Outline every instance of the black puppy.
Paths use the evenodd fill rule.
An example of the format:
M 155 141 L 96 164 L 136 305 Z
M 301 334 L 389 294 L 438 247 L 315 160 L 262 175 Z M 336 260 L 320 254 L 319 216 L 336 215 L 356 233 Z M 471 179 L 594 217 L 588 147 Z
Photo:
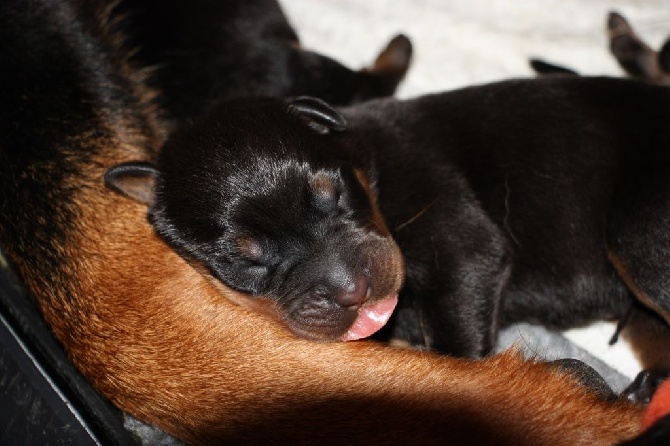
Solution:
M 171 117 L 182 119 L 200 115 L 220 100 L 250 95 L 287 96 L 307 95 L 316 96 L 335 104 L 343 105 L 370 98 L 392 95 L 408 69 L 412 52 L 411 44 L 405 36 L 397 35 L 381 53 L 371 68 L 354 71 L 328 57 L 302 48 L 296 33 L 290 25 L 276 0 L 227 0 L 223 1 L 201 0 L 108 0 L 115 8 L 116 17 L 123 17 L 118 26 L 122 27 L 128 45 L 138 48 L 132 59 L 142 66 L 155 66 L 154 72 L 147 81 L 160 92 L 160 101 Z
M 174 135 L 162 150 L 158 163 L 160 175 L 154 166 L 144 163 L 123 164 L 107 172 L 106 179 L 109 185 L 150 206 L 150 217 L 159 234 L 185 257 L 206 266 L 213 275 L 230 286 L 254 296 L 242 304 L 271 314 L 284 322 L 296 333 L 313 339 L 350 340 L 369 336 L 385 324 L 396 305 L 403 277 L 402 258 L 381 217 L 363 170 L 337 162 L 337 156 L 327 156 L 321 145 L 322 138 L 344 130 L 346 122 L 321 101 L 309 98 L 291 101 L 287 116 L 266 115 L 255 100 L 242 99 L 221 108 L 239 114 L 225 136 L 217 134 L 227 119 L 217 113 Z M 284 145 L 281 139 L 282 129 L 292 132 L 299 142 Z M 269 135 L 277 145 L 269 148 L 264 141 Z
M 670 244 L 670 90 L 621 79 L 567 77 L 502 82 L 404 101 L 380 100 L 337 111 L 317 100 L 258 99 L 224 104 L 206 119 L 179 133 L 165 148 L 157 167 L 131 164 L 111 169 L 106 176 L 109 185 L 150 205 L 151 218 L 158 232 L 184 255 L 207 264 L 214 275 L 235 287 L 276 300 L 285 320 L 300 320 L 305 305 L 339 329 L 318 338 L 339 338 L 347 325 L 320 294 L 297 296 L 327 281 L 332 271 L 354 271 L 344 274 L 376 289 L 379 280 L 385 284 L 382 295 L 393 294 L 398 283 L 393 243 L 383 236 L 387 225 L 405 257 L 406 280 L 399 307 L 386 335 L 453 354 L 477 357 L 491 352 L 499 327 L 522 320 L 563 328 L 596 319 L 621 317 L 631 305 L 632 293 L 668 319 L 670 307 L 668 259 Z M 287 294 L 301 303 L 297 308 L 282 303 Z M 368 250 L 367 233 L 380 243 Z M 325 291 L 326 300 L 337 301 L 337 293 Z M 297 330 L 314 333 L 308 322 Z M 387 221 L 382 224 L 377 205 Z M 359 237 L 366 248 L 358 249 Z

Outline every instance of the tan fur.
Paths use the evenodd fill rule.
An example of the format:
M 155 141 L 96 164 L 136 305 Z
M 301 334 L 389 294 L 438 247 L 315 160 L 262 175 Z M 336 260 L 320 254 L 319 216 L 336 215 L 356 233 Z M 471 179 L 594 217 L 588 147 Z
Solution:
M 368 177 L 364 171 L 360 169 L 355 169 L 354 171 L 357 179 L 365 191 L 369 201 L 372 212 L 372 222 L 379 233 L 385 237 L 389 237 L 390 233 L 388 229 L 384 218 L 379 208 L 376 195 L 373 191 Z
M 323 344 L 297 339 L 273 321 L 236 305 L 157 239 L 146 220 L 145 209 L 103 188 L 101 168 L 97 184 L 87 184 L 78 201 L 82 211 L 77 240 L 72 240 L 72 263 L 61 267 L 69 279 L 66 298 L 54 296 L 50 290 L 33 289 L 58 338 L 64 343 L 77 367 L 115 404 L 141 419 L 156 424 L 189 443 L 289 440 L 304 443 L 327 441 L 379 444 L 405 442 L 464 444 L 609 444 L 636 434 L 641 410 L 628 404 L 600 402 L 571 380 L 539 363 L 524 362 L 512 353 L 477 362 L 440 357 L 430 354 L 384 347 L 367 342 Z
M 629 289 L 636 297 L 640 302 L 659 315 L 667 322 L 670 323 L 670 314 L 662 308 L 646 293 L 638 287 L 628 270 L 623 260 L 615 253 L 608 249 L 608 257 L 612 265 L 613 265 L 619 276 Z
M 413 444 L 497 444 L 608 445 L 637 433 L 642 409 L 622 402 L 601 402 L 571 379 L 539 363 L 525 362 L 512 353 L 477 362 L 460 360 L 365 342 L 324 344 L 296 338 L 272 319 L 232 303 L 245 297 L 222 286 L 216 288 L 158 239 L 147 221 L 145 208 L 103 187 L 103 171 L 117 163 L 136 159 L 153 141 L 122 126 L 131 119 L 118 119 L 106 132 L 116 132 L 116 138 L 87 142 L 98 146 L 98 162 L 83 167 L 79 175 L 68 180 L 80 190 L 72 206 L 78 207 L 78 220 L 69 222 L 70 234 L 68 246 L 54 247 L 66 251 L 69 261 L 46 272 L 21 263 L 21 258 L 12 258 L 38 301 L 48 322 L 76 365 L 99 390 L 121 408 L 140 419 L 157 425 L 189 444 L 227 444 L 247 441 L 280 443 Z
M 65 180 L 65 186 L 77 191 L 73 201 L 61 205 L 76 209 L 75 219 L 61 223 L 68 231 L 66 242 L 47 247 L 64 254 L 64 262 L 56 265 L 25 262 L 16 246 L 2 246 L 37 300 L 53 331 L 83 375 L 119 407 L 142 420 L 155 424 L 189 444 L 230 444 L 248 442 L 283 444 L 387 444 L 608 445 L 637 434 L 642 409 L 624 402 L 601 402 L 570 378 L 540 363 L 528 362 L 511 353 L 476 362 L 362 342 L 325 344 L 299 339 L 269 317 L 234 304 L 244 298 L 228 288 L 213 285 L 156 237 L 146 219 L 146 209 L 103 187 L 103 173 L 113 165 L 127 161 L 152 160 L 166 132 L 147 102 L 150 96 L 132 70 L 122 63 L 138 103 L 123 111 L 102 109 L 100 120 L 89 124 L 97 131 L 70 140 L 96 157 L 77 165 L 77 173 Z

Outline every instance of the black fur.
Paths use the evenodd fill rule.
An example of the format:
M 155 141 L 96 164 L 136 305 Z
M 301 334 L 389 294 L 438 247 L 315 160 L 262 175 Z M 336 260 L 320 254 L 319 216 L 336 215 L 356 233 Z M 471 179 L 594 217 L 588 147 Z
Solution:
M 152 134 L 141 115 L 144 105 L 128 93 L 133 87 L 131 80 L 120 75 L 119 68 L 123 62 L 123 55 L 109 41 L 106 31 L 92 18 L 101 16 L 102 4 L 97 1 L 26 0 L 0 2 L 0 56 L 3 62 L 0 72 L 0 162 L 0 206 L 1 210 L 0 245 L 29 264 L 42 265 L 41 270 L 50 271 L 49 265 L 62 263 L 65 250 L 52 247 L 67 245 L 67 228 L 75 218 L 75 208 L 71 199 L 79 188 L 66 186 L 72 179 L 90 176 L 90 172 L 82 172 L 81 165 L 95 166 L 93 158 L 98 142 L 110 137 L 109 125 L 105 119 L 124 119 L 136 128 Z
M 626 250 L 635 248 L 651 254 L 640 268 L 661 283 L 670 275 L 664 268 L 664 222 L 659 217 L 665 214 L 663 171 L 669 169 L 670 155 L 665 149 L 670 143 L 670 135 L 665 124 L 670 108 L 670 91 L 614 78 L 561 78 L 506 82 L 403 102 L 383 101 L 345 111 L 345 117 L 361 134 L 384 133 L 395 135 L 396 144 L 367 143 L 376 153 L 381 208 L 406 259 L 407 285 L 400 301 L 399 320 L 390 329 L 392 335 L 412 338 L 422 335 L 427 345 L 451 353 L 477 356 L 489 352 L 498 328 L 516 321 L 530 321 L 561 329 L 596 319 L 617 318 L 626 312 L 631 295 L 607 260 L 605 236 L 609 244 L 630 225 L 637 225 L 640 235 L 620 240 L 623 246 L 611 247 L 629 260 Z M 656 218 L 637 217 L 651 190 L 655 199 Z M 660 172 L 653 183 L 643 179 L 645 170 Z M 663 294 L 653 294 L 667 311 L 670 306 Z
M 408 68 L 412 52 L 411 44 L 405 36 L 399 35 L 392 40 L 387 49 L 394 62 L 383 70 L 373 68 L 355 71 L 326 56 L 301 48 L 297 34 L 290 25 L 276 0 L 122 0 L 116 8 L 117 14 L 127 16 L 122 24 L 131 44 L 139 49 L 134 59 L 144 66 L 156 66 L 156 72 L 149 82 L 162 93 L 161 100 L 170 115 L 179 119 L 200 115 L 220 100 L 247 95 L 290 96 L 305 95 L 317 96 L 334 104 L 347 104 L 369 98 L 392 95 Z
M 84 272 L 93 270 L 81 256 L 82 235 L 89 244 L 99 230 L 104 232 L 111 221 L 122 221 L 115 207 L 93 217 L 85 215 L 98 197 L 104 197 L 102 175 L 111 164 L 129 159 L 154 160 L 164 129 L 155 119 L 150 94 L 146 93 L 137 71 L 128 69 L 126 46 L 113 17 L 106 14 L 109 6 L 105 0 L 2 0 L 0 5 L 0 179 L 0 265 L 5 268 L 5 255 L 39 300 L 39 305 L 77 366 L 106 395 L 127 408 L 133 406 L 135 390 L 118 377 L 118 367 L 105 361 L 105 353 L 91 346 L 105 344 L 116 353 L 118 345 L 124 344 L 113 334 L 142 327 L 124 327 L 107 304 L 110 300 L 101 296 L 81 295 L 80 282 L 88 280 Z M 109 266 L 122 281 L 138 273 L 142 278 L 142 246 L 137 245 L 138 269 L 124 267 L 122 261 Z M 340 88 L 322 83 L 323 79 L 314 79 L 317 91 Z M 132 351 L 142 352 L 142 341 L 138 336 Z M 148 325 L 160 331 L 161 321 L 148 321 Z M 98 297 L 105 303 L 95 308 L 90 307 Z M 293 63 L 290 68 L 299 75 L 299 64 Z M 309 81 L 302 79 L 300 85 L 309 90 Z M 80 381 L 65 386 L 77 385 L 77 393 L 82 392 Z M 91 254 L 92 263 L 96 262 L 97 251 Z M 170 96 L 188 95 L 185 90 Z M 60 372 L 66 366 L 54 364 Z M 138 416 L 148 416 L 141 409 Z
M 385 65 L 356 73 L 329 58 L 299 48 L 294 33 L 275 1 L 120 2 L 104 0 L 13 0 L 0 3 L 0 54 L 4 63 L 0 73 L 0 141 L 0 244 L 10 258 L 20 259 L 40 271 L 51 271 L 51 265 L 62 264 L 68 254 L 68 229 L 80 211 L 73 196 L 84 187 L 100 186 L 104 159 L 111 163 L 124 158 L 98 146 L 124 144 L 147 149 L 136 153 L 138 162 L 155 162 L 156 148 L 168 127 L 155 119 L 153 93 L 144 87 L 151 80 L 170 118 L 192 117 L 203 112 L 218 99 L 243 94 L 281 94 L 306 92 L 344 103 L 379 94 L 391 93 L 404 75 L 411 57 L 411 43 L 402 35 L 393 40 L 380 56 Z M 371 286 L 359 274 L 345 283 L 340 277 L 330 277 L 340 289 L 338 297 L 350 317 L 356 317 L 355 308 Z M 122 142 L 108 143 L 111 136 L 117 137 L 116 123 L 132 128 Z M 312 119 L 314 127 L 338 129 L 343 123 Z M 155 66 L 155 74 L 147 79 L 147 65 Z M 133 58 L 130 47 L 140 48 Z M 134 198 L 148 202 L 148 195 Z M 145 181 L 148 177 L 140 175 L 138 181 Z
M 640 372 L 632 382 L 621 392 L 621 397 L 626 399 L 632 402 L 646 405 L 650 403 L 659 386 L 667 379 L 669 375 L 667 371 L 645 371 Z
M 537 58 L 532 58 L 528 61 L 530 66 L 538 75 L 562 75 L 571 76 L 578 75 L 577 72 L 569 68 L 551 63 Z
M 150 204 L 150 218 L 158 233 L 185 257 L 206 265 L 213 275 L 235 289 L 249 293 L 257 301 L 268 299 L 281 319 L 295 332 L 309 338 L 333 340 L 342 338 L 357 320 L 360 308 L 398 295 L 403 276 L 400 253 L 385 228 L 375 223 L 369 194 L 356 171 L 357 164 L 347 163 L 341 153 L 320 146 L 322 142 L 332 140 L 346 128 L 346 121 L 332 108 L 322 100 L 301 97 L 287 102 L 279 102 L 283 113 L 264 113 L 265 100 L 243 99 L 224 105 L 214 114 L 175 134 L 161 151 L 156 172 L 147 172 L 144 164 L 126 163 L 109 170 L 105 178 L 110 186 L 141 202 Z M 146 195 L 153 192 L 153 182 L 156 177 L 155 198 L 144 200 L 134 193 L 137 177 L 147 178 Z M 272 147 L 266 144 L 266 136 L 272 137 Z M 221 123 L 234 123 L 230 129 Z
M 597 371 L 587 364 L 579 360 L 572 358 L 565 358 L 547 362 L 549 366 L 555 367 L 576 378 L 579 383 L 603 400 L 616 400 L 620 398 L 611 388 L 607 382 Z
M 385 334 L 453 354 L 477 357 L 491 352 L 500 326 L 524 320 L 562 329 L 596 319 L 621 317 L 630 306 L 631 294 L 607 259 L 606 243 L 625 260 L 639 260 L 632 272 L 661 308 L 670 311 L 670 301 L 660 287 L 670 278 L 666 265 L 669 205 L 670 145 L 670 92 L 664 88 L 618 79 L 566 77 L 504 82 L 405 101 L 381 100 L 340 110 L 349 127 L 345 132 L 320 135 L 292 115 L 286 101 L 269 99 L 226 104 L 169 145 L 158 167 L 163 179 L 153 220 L 159 231 L 183 252 L 215 266 L 232 251 L 226 231 L 267 235 L 268 246 L 283 246 L 285 250 L 269 249 L 278 265 L 292 249 L 322 253 L 324 243 L 332 243 L 328 249 L 341 249 L 330 231 L 314 236 L 332 218 L 316 211 L 307 193 L 310 175 L 324 169 L 349 191 L 359 187 L 344 174 L 354 165 L 365 171 L 376 192 L 383 215 L 404 255 L 407 276 L 398 311 Z M 241 290 L 264 292 L 263 278 L 230 269 L 219 277 L 232 282 L 246 278 Z M 314 276 L 306 273 L 290 285 L 299 289 L 309 286 Z M 370 213 L 361 191 L 354 216 Z M 365 217 L 347 220 L 356 232 L 365 227 Z M 360 254 L 347 249 L 350 261 Z

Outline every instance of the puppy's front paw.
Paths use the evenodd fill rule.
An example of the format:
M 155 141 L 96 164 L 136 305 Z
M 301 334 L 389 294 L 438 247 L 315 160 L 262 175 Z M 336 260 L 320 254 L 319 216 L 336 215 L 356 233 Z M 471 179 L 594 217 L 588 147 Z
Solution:
M 651 400 L 656 391 L 663 381 L 667 379 L 670 374 L 668 371 L 641 371 L 634 380 L 627 388 L 623 390 L 620 396 L 632 402 L 640 404 L 648 404 Z
M 564 358 L 548 362 L 549 365 L 557 368 L 576 378 L 581 385 L 605 400 L 615 400 L 617 396 L 606 381 L 597 371 L 587 364 L 579 360 L 571 358 Z

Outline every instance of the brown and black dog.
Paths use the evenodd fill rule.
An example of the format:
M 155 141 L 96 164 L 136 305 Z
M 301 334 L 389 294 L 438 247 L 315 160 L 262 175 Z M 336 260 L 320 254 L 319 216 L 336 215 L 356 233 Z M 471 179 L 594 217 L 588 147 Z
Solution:
M 0 73 L 0 245 L 39 304 L 47 321 L 79 370 L 107 397 L 134 416 L 157 425 L 189 444 L 264 442 L 375 444 L 419 443 L 484 444 L 611 444 L 637 434 L 641 408 L 619 401 L 604 401 L 581 386 L 571 375 L 542 363 L 524 362 L 512 353 L 475 362 L 380 346 L 372 343 L 316 343 L 294 337 L 280 325 L 230 302 L 244 296 L 230 288 L 213 286 L 160 240 L 146 220 L 146 208 L 105 188 L 102 174 L 116 163 L 134 160 L 154 161 L 165 132 L 150 100 L 152 96 L 118 47 L 117 35 L 104 25 L 107 17 L 98 3 L 88 0 L 18 0 L 0 2 L 0 54 L 4 63 Z
M 106 180 L 120 190 L 134 194 L 144 174 L 143 202 L 150 204 L 150 217 L 159 235 L 186 257 L 205 264 L 214 276 L 237 290 L 259 296 L 250 305 L 270 305 L 294 332 L 322 339 L 349 339 L 367 335 L 385 321 L 385 296 L 396 294 L 402 265 L 390 240 L 391 234 L 403 253 L 407 279 L 387 335 L 450 354 L 481 358 L 494 348 L 499 327 L 523 320 L 563 329 L 593 320 L 622 318 L 633 303 L 632 295 L 670 321 L 670 296 L 667 291 L 670 217 L 670 130 L 670 91 L 662 87 L 619 79 L 569 77 L 503 82 L 405 101 L 378 100 L 337 111 L 318 99 L 249 99 L 223 104 L 208 117 L 174 135 L 159 155 L 158 166 L 125 164 L 110 171 Z

